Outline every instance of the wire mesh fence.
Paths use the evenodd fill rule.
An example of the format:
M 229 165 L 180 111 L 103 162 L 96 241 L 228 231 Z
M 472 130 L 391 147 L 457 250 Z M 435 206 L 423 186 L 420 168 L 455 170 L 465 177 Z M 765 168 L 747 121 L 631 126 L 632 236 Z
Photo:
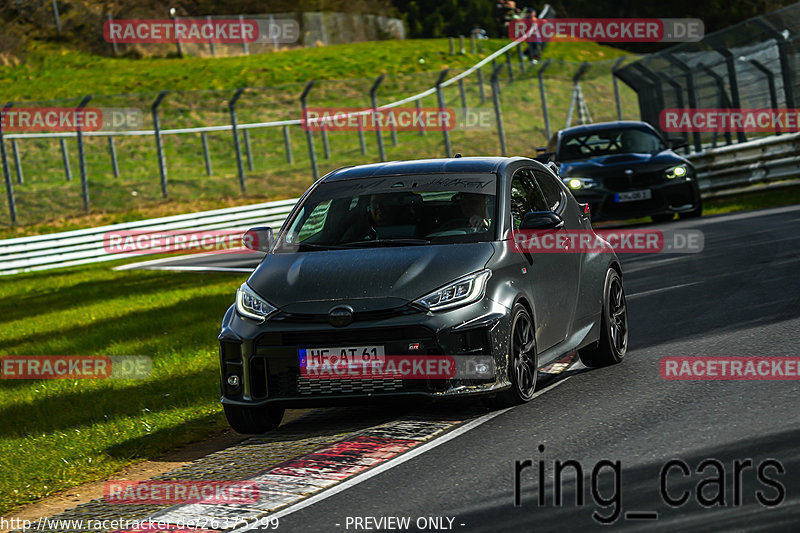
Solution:
M 446 156 L 459 152 L 468 155 L 501 154 L 531 156 L 547 141 L 548 135 L 565 126 L 572 100 L 575 73 L 583 71 L 579 83 L 593 121 L 618 119 L 612 71 L 619 63 L 617 59 L 591 63 L 552 61 L 535 64 L 512 48 L 457 80 L 459 73 L 442 71 L 383 77 L 376 87 L 377 79 L 317 80 L 311 85 L 300 83 L 222 91 L 169 91 L 114 95 L 97 95 L 66 100 L 13 103 L 13 108 L 74 108 L 81 104 L 104 111 L 133 110 L 133 124 L 96 131 L 53 133 L 1 133 L 6 151 L 5 175 L 9 201 L 0 208 L 1 220 L 24 224 L 77 214 L 89 208 L 127 211 L 168 198 L 191 202 L 247 194 L 270 199 L 297 197 L 320 175 L 342 166 L 388 160 Z M 452 131 L 382 128 L 365 131 L 306 131 L 301 122 L 301 96 L 307 88 L 306 104 L 312 107 L 371 109 L 373 88 L 377 107 L 403 102 L 403 108 L 450 108 L 458 119 Z M 623 118 L 638 118 L 638 110 L 629 104 L 621 106 Z M 622 84 L 622 102 L 631 102 L 634 93 Z M 492 74 L 496 71 L 497 109 L 493 102 Z M 443 79 L 440 102 L 435 87 Z

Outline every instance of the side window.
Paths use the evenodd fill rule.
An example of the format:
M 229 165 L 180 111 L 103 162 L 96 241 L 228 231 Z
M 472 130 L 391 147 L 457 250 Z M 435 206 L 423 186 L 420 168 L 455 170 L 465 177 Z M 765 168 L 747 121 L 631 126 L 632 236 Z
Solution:
M 331 204 L 331 200 L 327 200 L 316 205 L 307 218 L 303 222 L 302 226 L 297 231 L 297 242 L 301 242 L 322 230 L 324 224 Z M 304 217 L 300 216 L 298 220 L 302 219 Z
M 512 219 L 513 228 L 518 229 L 525 214 L 532 211 L 544 211 L 548 210 L 547 204 L 541 191 L 531 171 L 526 169 L 518 170 L 514 176 L 511 183 L 510 207 Z
M 535 175 L 537 181 L 544 195 L 549 210 L 556 212 L 560 208 L 562 201 L 562 189 L 552 176 L 542 172 L 537 172 Z

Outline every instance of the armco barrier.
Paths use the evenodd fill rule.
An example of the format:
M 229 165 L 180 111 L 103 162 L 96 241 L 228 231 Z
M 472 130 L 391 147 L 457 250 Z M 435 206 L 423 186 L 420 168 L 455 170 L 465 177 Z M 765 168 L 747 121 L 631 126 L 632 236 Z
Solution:
M 765 183 L 788 179 L 800 176 L 800 133 L 778 135 L 708 150 L 687 156 L 697 168 L 701 191 L 712 192 L 728 188 L 745 186 L 756 183 Z
M 60 233 L 18 238 L 0 241 L 0 275 L 106 261 L 130 257 L 141 257 L 141 254 L 111 254 L 104 249 L 103 237 L 107 232 L 135 230 L 154 233 L 172 230 L 196 230 L 241 229 L 243 233 L 247 228 L 258 225 L 278 227 L 282 224 L 297 200 L 285 200 L 140 221 Z
M 244 232 L 249 227 L 258 225 L 281 226 L 297 199 L 286 200 L 161 218 L 60 233 L 11 239 L 0 241 L 0 275 L 113 260 L 129 257 L 141 257 L 141 254 L 111 254 L 103 248 L 103 235 L 111 231 L 130 230 L 160 232 L 168 230 L 186 230 L 240 229 Z M 800 132 L 765 138 L 691 154 L 688 158 L 696 165 L 701 189 L 706 195 L 724 189 L 778 181 L 800 176 Z

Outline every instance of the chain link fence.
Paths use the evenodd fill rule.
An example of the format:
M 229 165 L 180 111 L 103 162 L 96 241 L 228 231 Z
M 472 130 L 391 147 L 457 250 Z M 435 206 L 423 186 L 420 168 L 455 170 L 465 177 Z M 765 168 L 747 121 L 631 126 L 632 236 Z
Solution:
M 615 88 L 622 92 L 621 102 L 633 101 L 634 93 L 623 84 L 616 88 L 611 71 L 622 64 L 619 59 L 588 63 L 547 60 L 534 65 L 513 42 L 501 49 L 501 41 L 484 41 L 484 60 L 465 72 L 436 72 L 365 79 L 330 80 L 223 91 L 168 91 L 115 95 L 89 95 L 68 100 L 15 103 L 10 107 L 76 107 L 83 104 L 90 108 L 136 110 L 141 123 L 128 130 L 45 133 L 0 132 L 4 173 L 8 200 L 0 209 L 3 223 L 30 224 L 90 210 L 129 211 L 168 198 L 186 202 L 216 201 L 244 193 L 267 199 L 298 197 L 318 176 L 339 167 L 386 160 L 440 157 L 460 152 L 466 155 L 500 154 L 533 156 L 553 132 L 565 126 L 575 104 L 573 86 L 580 83 L 582 98 L 594 121 L 638 118 L 638 111 L 630 105 L 620 107 Z M 386 128 L 375 131 L 306 131 L 300 123 L 302 94 L 309 107 L 345 107 L 372 108 L 372 89 L 377 107 L 401 103 L 402 107 L 453 108 L 459 125 L 451 131 L 398 131 Z M 590 118 L 572 113 L 572 125 Z

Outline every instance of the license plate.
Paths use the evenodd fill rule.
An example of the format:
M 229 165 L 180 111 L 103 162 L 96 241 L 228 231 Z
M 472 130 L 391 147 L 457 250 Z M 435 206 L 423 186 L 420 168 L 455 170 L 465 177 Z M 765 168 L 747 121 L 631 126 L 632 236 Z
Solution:
M 299 361 L 301 367 L 311 366 L 315 365 L 340 366 L 360 365 L 366 363 L 370 363 L 374 361 L 385 362 L 385 353 L 384 346 L 356 346 L 352 347 L 308 348 L 299 350 Z
M 652 198 L 652 192 L 648 189 L 643 190 L 633 191 L 615 194 L 615 202 L 625 202 L 645 200 Z

